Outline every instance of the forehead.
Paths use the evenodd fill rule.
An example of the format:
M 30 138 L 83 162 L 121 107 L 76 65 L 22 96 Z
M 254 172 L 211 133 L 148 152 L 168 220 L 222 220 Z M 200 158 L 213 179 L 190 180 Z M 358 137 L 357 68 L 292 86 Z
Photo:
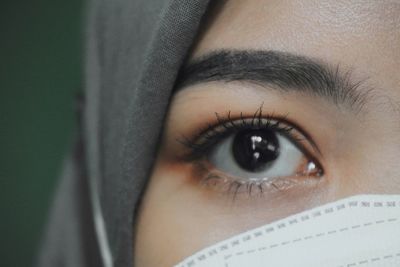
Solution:
M 331 1 L 317 0 L 292 1 L 272 0 L 230 0 L 218 2 L 208 19 L 208 23 L 194 50 L 193 56 L 195 57 L 216 49 L 224 48 L 276 50 L 293 53 L 320 59 L 328 63 L 339 64 L 344 67 L 354 69 L 354 75 L 364 78 L 369 78 L 382 89 L 400 91 L 400 81 L 398 77 L 400 66 L 400 1 Z

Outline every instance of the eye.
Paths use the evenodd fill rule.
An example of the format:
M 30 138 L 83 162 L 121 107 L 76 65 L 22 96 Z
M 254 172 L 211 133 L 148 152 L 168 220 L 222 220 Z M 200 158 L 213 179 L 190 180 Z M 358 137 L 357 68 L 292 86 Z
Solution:
M 218 169 L 236 177 L 247 179 L 271 179 L 279 177 L 284 177 L 315 172 L 316 170 L 316 164 L 306 158 L 303 153 L 295 144 L 282 134 L 270 129 L 247 129 L 245 130 L 240 130 L 224 139 L 218 144 L 212 150 L 208 157 L 210 163 Z
M 251 191 L 253 187 L 257 188 L 261 191 L 269 187 L 281 190 L 291 187 L 299 181 L 322 176 L 323 170 L 316 158 L 310 150 L 318 151 L 315 144 L 310 137 L 287 120 L 287 116 L 279 117 L 271 115 L 263 117 L 261 107 L 253 116 L 246 118 L 241 114 L 235 118 L 229 113 L 225 118 L 216 113 L 217 121 L 216 125 L 210 125 L 198 134 L 194 141 L 187 139 L 183 143 L 191 148 L 191 159 L 195 161 L 205 174 L 203 180 L 207 185 L 211 185 L 231 191 L 233 187 L 235 193 L 240 192 L 241 187 Z

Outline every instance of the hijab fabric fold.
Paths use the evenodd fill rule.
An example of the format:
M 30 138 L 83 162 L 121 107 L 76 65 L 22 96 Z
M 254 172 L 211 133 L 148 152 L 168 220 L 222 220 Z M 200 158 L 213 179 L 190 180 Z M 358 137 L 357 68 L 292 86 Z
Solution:
M 202 19 L 208 6 L 208 0 L 112 0 L 94 0 L 88 6 L 85 84 L 85 95 L 81 132 L 77 147 L 73 153 L 67 158 L 52 210 L 39 260 L 39 266 L 91 266 L 118 267 L 133 266 L 133 249 L 135 210 L 146 185 L 157 152 L 157 148 L 164 120 L 177 74 L 194 41 Z

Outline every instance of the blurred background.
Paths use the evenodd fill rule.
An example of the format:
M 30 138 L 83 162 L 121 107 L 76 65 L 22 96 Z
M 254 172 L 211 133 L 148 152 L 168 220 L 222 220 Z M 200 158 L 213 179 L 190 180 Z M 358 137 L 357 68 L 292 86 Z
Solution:
M 28 1 L 0 0 L 0 208 L 0 240 L 1 248 L 0 267 L 14 267 L 32 266 L 54 190 L 56 186 L 62 163 L 65 154 L 73 143 L 73 135 L 75 127 L 74 101 L 77 94 L 82 88 L 82 63 L 84 4 L 82 0 L 34 0 Z

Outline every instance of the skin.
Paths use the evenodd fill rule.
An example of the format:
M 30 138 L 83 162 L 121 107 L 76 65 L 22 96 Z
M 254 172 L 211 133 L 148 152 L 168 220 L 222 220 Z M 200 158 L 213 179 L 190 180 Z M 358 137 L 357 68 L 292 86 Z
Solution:
M 201 83 L 181 91 L 174 95 L 168 114 L 159 153 L 142 203 L 136 227 L 134 254 L 136 267 L 172 266 L 202 248 L 244 231 L 319 205 L 352 195 L 369 193 L 380 194 L 400 194 L 400 119 L 400 16 L 400 1 L 289 1 L 256 0 L 248 1 L 230 0 L 215 7 L 193 49 L 191 55 L 191 60 L 217 49 L 254 49 L 283 51 L 313 58 L 332 65 L 340 64 L 342 69 L 352 69 L 352 79 L 365 79 L 369 86 L 362 86 L 358 90 L 372 90 L 372 95 L 359 115 L 334 105 L 321 98 L 293 93 L 284 94 L 266 90 L 253 84 L 233 82 L 229 83 L 219 82 Z M 176 157 L 188 150 L 175 140 L 182 135 L 189 136 L 206 124 L 215 122 L 214 112 L 225 114 L 229 111 L 252 115 L 263 101 L 263 113 L 286 114 L 304 130 L 312 136 L 322 155 L 314 154 L 325 171 L 321 178 L 305 178 L 305 182 L 284 190 L 273 190 L 260 194 L 239 193 L 233 197 L 230 193 L 211 186 L 202 185 L 192 163 L 184 162 Z

